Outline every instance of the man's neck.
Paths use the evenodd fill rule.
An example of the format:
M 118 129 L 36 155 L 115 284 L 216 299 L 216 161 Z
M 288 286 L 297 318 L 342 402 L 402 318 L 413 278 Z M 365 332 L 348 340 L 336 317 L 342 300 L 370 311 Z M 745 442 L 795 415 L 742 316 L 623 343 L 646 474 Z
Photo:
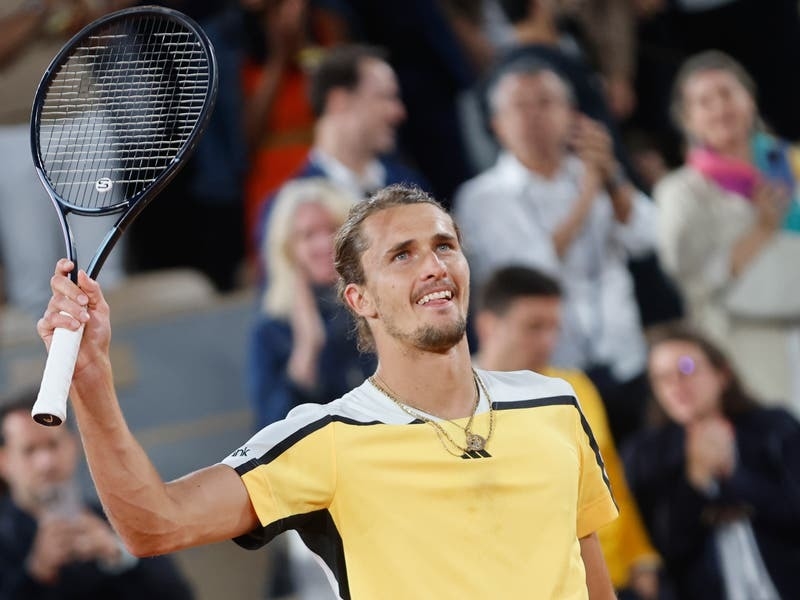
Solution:
M 466 337 L 455 346 L 446 352 L 440 353 L 411 350 L 394 343 L 386 344 L 379 352 L 379 364 L 376 373 L 379 383 L 387 387 L 396 400 L 432 415 L 447 419 L 453 419 L 466 417 L 473 413 L 475 398 L 475 384 L 473 379 L 471 359 Z
M 358 144 L 344 135 L 329 123 L 322 122 L 317 125 L 315 137 L 314 148 L 339 162 L 360 177 L 364 176 L 368 167 L 376 158 L 373 154 L 365 150 Z

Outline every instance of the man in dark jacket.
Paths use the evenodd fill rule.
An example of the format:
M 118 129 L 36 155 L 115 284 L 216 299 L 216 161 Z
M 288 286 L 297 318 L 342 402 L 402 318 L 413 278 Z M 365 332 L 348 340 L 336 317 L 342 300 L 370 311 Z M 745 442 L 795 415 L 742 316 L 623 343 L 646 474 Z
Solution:
M 27 392 L 0 406 L 0 472 L 7 486 L 7 493 L 0 498 L 0 599 L 5 600 L 120 599 L 189 600 L 194 596 L 186 582 L 167 557 L 137 559 L 128 553 L 99 510 L 83 502 L 74 480 L 80 449 L 72 432 L 68 427 L 46 428 L 32 421 L 30 414 L 35 395 Z

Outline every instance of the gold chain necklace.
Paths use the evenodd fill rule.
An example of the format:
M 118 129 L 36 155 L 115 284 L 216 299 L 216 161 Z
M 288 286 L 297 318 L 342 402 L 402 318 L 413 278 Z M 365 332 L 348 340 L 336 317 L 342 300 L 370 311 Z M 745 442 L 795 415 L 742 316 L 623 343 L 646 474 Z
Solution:
M 398 399 L 382 379 L 380 385 L 378 381 L 378 375 L 369 376 L 370 383 L 405 412 L 411 416 L 432 426 L 445 449 L 452 455 L 460 457 L 464 454 L 477 451 L 483 451 L 491 438 L 494 428 L 494 413 L 491 399 L 484 384 L 473 368 L 473 377 L 476 384 L 476 401 L 472 412 L 466 425 L 462 427 L 450 420 L 444 419 L 448 422 L 464 430 L 466 446 L 462 446 L 456 442 L 438 422 L 427 417 L 421 410 Z M 487 398 L 489 414 L 489 427 L 486 438 L 470 430 L 480 403 L 480 389 Z M 451 447 L 455 448 L 461 452 L 454 452 Z

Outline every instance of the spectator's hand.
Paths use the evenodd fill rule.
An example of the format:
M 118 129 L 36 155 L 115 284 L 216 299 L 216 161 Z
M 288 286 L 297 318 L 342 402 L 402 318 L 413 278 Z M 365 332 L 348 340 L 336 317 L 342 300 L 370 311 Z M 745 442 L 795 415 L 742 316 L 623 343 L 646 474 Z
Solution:
M 103 520 L 91 512 L 85 511 L 77 519 L 75 523 L 75 534 L 73 544 L 74 553 L 77 558 L 84 561 L 103 561 L 107 563 L 114 563 L 120 558 L 120 547 L 116 536 L 110 526 Z
M 57 264 L 54 275 L 51 279 L 51 288 L 53 293 L 43 317 L 37 322 L 37 331 L 49 350 L 55 328 L 61 327 L 76 331 L 83 323 L 85 327 L 72 381 L 76 381 L 84 375 L 90 377 L 94 369 L 108 369 L 108 352 L 111 338 L 110 311 L 99 284 L 81 270 L 78 276 L 78 286 L 68 276 L 75 265 L 66 259 L 61 259 Z
M 73 560 L 73 540 L 76 532 L 74 524 L 71 520 L 51 515 L 45 514 L 38 521 L 36 535 L 26 562 L 26 567 L 29 574 L 34 580 L 46 585 L 52 584 L 57 580 L 60 568 Z
M 293 341 L 292 351 L 287 368 L 289 374 L 294 382 L 304 387 L 312 387 L 316 384 L 318 355 L 325 343 L 326 337 L 325 329 L 317 307 L 311 285 L 301 271 L 297 269 L 294 286 L 294 293 L 290 323 L 292 329 Z
M 585 203 L 587 211 L 594 202 L 603 186 L 603 176 L 595 164 L 585 163 L 585 169 L 580 184 L 580 203 Z
M 615 173 L 617 165 L 614 157 L 611 137 L 603 125 L 583 115 L 578 115 L 572 135 L 571 144 L 577 154 L 587 167 L 591 166 L 597 170 L 603 182 L 608 181 Z
M 773 232 L 777 230 L 781 227 L 791 200 L 790 191 L 784 186 L 769 182 L 761 182 L 755 189 L 752 200 L 757 212 L 757 222 L 758 226 L 769 232 Z
M 733 472 L 736 464 L 735 441 L 735 434 L 732 425 L 722 417 L 710 417 L 692 423 L 686 427 L 686 444 L 687 476 L 691 485 L 701 491 L 707 491 L 717 482 L 730 476 Z
M 659 594 L 659 573 L 658 566 L 649 562 L 641 565 L 635 563 L 631 568 L 628 583 L 626 587 L 635 593 L 640 600 L 658 600 Z

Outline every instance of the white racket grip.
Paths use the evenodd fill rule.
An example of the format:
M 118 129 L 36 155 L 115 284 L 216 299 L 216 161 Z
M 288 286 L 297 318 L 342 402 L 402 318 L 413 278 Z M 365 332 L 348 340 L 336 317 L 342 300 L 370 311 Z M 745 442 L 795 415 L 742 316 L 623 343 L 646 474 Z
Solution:
M 76 331 L 63 328 L 56 328 L 54 333 L 46 363 L 38 396 L 31 413 L 34 420 L 38 423 L 48 426 L 58 426 L 66 419 L 67 401 L 73 374 L 84 329 L 83 325 Z

